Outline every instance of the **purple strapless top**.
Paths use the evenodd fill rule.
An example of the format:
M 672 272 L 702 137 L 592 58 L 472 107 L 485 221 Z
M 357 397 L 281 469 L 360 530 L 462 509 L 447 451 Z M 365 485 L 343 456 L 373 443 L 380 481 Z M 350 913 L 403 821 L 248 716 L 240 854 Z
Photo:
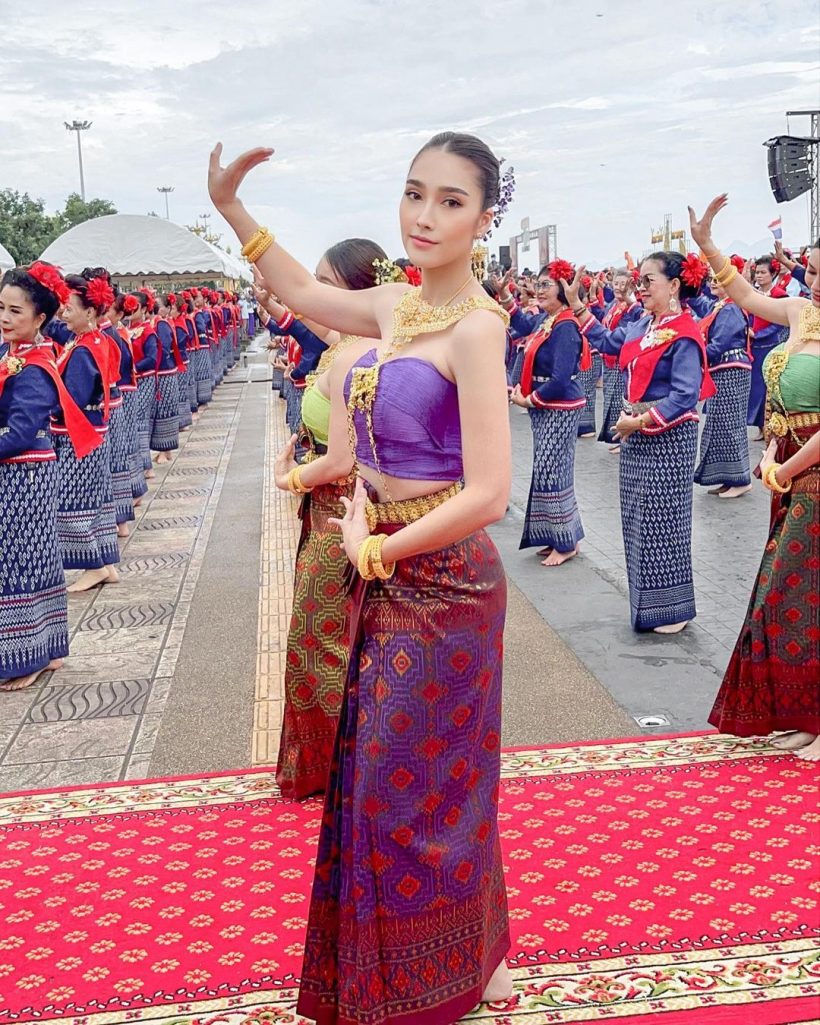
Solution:
M 372 413 L 373 431 L 380 468 L 385 475 L 400 478 L 453 482 L 463 477 L 461 434 L 456 385 L 443 377 L 431 363 L 415 357 L 402 357 L 382 365 Z M 356 410 L 354 417 L 357 463 L 376 470 L 364 414 Z M 375 348 L 362 356 L 354 366 L 370 368 L 377 360 Z M 352 370 L 345 381 L 345 400 L 349 399 Z

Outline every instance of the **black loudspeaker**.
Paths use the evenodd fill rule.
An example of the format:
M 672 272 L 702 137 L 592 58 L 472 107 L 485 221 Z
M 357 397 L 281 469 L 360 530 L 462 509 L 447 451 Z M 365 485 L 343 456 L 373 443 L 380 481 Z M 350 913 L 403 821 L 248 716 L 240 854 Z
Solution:
M 769 140 L 765 144 L 768 148 L 768 171 L 772 192 L 777 203 L 789 202 L 812 189 L 812 167 L 813 147 L 817 145 L 817 140 L 790 136 L 779 136 Z
M 506 272 L 511 267 L 512 263 L 510 245 L 499 245 L 499 262 Z

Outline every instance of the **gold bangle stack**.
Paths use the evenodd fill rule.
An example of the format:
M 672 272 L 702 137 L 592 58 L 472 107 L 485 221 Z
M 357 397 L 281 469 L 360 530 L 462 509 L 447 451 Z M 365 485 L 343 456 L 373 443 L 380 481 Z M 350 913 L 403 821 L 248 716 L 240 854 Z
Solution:
M 357 563 L 358 571 L 362 578 L 369 581 L 376 579 L 386 580 L 393 576 L 395 569 L 395 562 L 385 565 L 382 560 L 382 547 L 387 537 L 386 533 L 378 535 L 371 535 L 362 542 L 358 550 Z
M 776 474 L 780 468 L 780 464 L 773 463 L 766 471 L 763 479 L 766 486 L 772 491 L 781 494 L 785 494 L 791 490 L 791 480 L 787 485 L 783 486 L 777 481 Z
M 718 285 L 725 289 L 738 275 L 737 269 L 731 262 L 730 258 L 726 257 L 725 261 L 720 270 L 715 273 L 715 280 Z M 714 255 L 718 255 L 716 252 Z
M 287 481 L 287 487 L 289 492 L 294 495 L 301 496 L 310 492 L 312 488 L 304 485 L 301 480 L 301 466 L 297 466 L 288 472 Z
M 257 261 L 275 241 L 275 236 L 271 234 L 267 228 L 263 227 L 259 227 L 246 244 L 242 247 L 241 254 L 251 263 L 256 263 Z

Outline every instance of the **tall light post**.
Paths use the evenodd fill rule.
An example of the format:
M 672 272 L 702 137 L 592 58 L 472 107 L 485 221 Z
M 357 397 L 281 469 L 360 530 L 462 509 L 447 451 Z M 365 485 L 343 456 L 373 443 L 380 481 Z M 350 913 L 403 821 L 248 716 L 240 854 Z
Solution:
M 168 197 L 169 193 L 174 192 L 174 187 L 168 186 L 161 187 L 157 187 L 157 191 L 164 194 L 166 211 L 166 219 L 170 220 L 169 209 L 169 201 Z
M 80 121 L 75 119 L 72 123 L 64 122 L 66 130 L 77 133 L 77 141 L 80 177 L 81 197 L 84 203 L 86 198 L 85 191 L 81 142 L 81 132 L 90 129 L 92 122 L 88 121 Z

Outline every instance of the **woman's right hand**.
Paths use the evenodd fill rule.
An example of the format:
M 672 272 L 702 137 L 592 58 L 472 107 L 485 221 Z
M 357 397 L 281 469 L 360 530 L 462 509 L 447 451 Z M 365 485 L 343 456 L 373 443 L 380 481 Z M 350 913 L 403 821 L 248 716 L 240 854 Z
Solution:
M 494 290 L 501 301 L 508 301 L 511 297 L 509 289 L 509 285 L 512 279 L 513 272 L 511 268 L 502 276 L 495 274 L 490 276 L 490 280 Z
M 568 305 L 570 309 L 574 309 L 580 304 L 579 293 L 583 277 L 586 272 L 586 267 L 582 265 L 577 268 L 571 283 L 564 279 L 560 279 Z
M 688 206 L 690 221 L 690 232 L 693 239 L 704 252 L 712 240 L 711 231 L 712 223 L 715 217 L 728 203 L 728 194 L 724 193 L 714 198 L 707 207 L 702 217 L 698 219 L 692 207 Z
M 220 141 L 210 154 L 208 174 L 208 189 L 210 197 L 216 208 L 221 211 L 236 202 L 238 190 L 246 175 L 255 167 L 264 162 L 268 161 L 275 150 L 268 148 L 255 148 L 242 154 L 226 167 L 222 167 L 220 161 L 223 148 Z
M 285 491 L 288 490 L 288 476 L 292 469 L 298 465 L 295 460 L 295 448 L 297 440 L 297 435 L 293 434 L 287 444 L 277 455 L 274 462 L 274 481 L 278 489 Z

